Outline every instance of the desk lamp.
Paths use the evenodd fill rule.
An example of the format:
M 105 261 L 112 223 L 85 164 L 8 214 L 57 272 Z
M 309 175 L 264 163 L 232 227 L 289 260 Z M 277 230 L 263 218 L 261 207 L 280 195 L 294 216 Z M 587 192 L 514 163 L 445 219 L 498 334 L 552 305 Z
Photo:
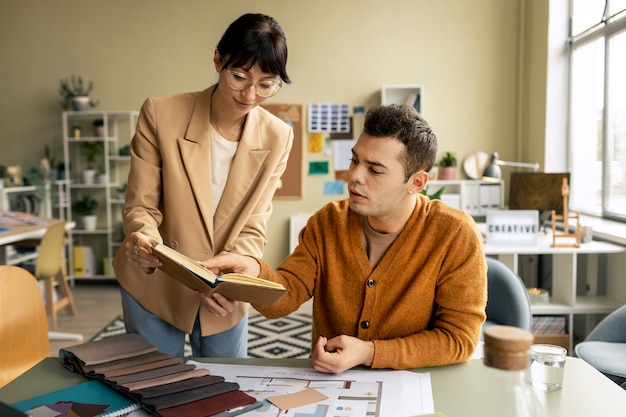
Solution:
M 499 159 L 499 154 L 496 152 L 494 152 L 491 157 L 490 163 L 487 166 L 483 172 L 482 179 L 488 181 L 497 181 L 501 179 L 502 175 L 501 171 L 500 166 L 510 166 L 526 168 L 531 168 L 535 174 L 539 169 L 539 163 L 529 163 L 517 162 L 503 161 Z

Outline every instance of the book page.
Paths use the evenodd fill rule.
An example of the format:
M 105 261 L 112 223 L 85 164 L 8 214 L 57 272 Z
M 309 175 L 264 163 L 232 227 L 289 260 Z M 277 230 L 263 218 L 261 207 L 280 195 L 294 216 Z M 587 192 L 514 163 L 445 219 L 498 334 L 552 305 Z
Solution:
M 256 285 L 265 287 L 284 288 L 282 284 L 251 276 L 240 274 L 233 273 L 229 273 L 217 277 L 216 282 L 225 282 L 242 283 L 250 285 Z

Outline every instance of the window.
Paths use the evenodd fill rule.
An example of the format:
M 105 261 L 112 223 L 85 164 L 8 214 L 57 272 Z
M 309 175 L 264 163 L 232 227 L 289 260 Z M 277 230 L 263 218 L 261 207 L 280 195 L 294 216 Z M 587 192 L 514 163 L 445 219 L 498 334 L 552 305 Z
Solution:
M 572 0 L 570 51 L 571 72 L 569 142 L 569 163 L 571 174 L 570 207 L 583 213 L 626 221 L 626 0 Z

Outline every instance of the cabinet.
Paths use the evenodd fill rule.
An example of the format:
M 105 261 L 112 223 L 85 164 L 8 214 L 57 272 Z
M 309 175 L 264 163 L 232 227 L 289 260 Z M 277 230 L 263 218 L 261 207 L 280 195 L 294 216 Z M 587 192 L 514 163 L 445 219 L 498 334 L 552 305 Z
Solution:
M 69 199 L 68 220 L 75 221 L 77 226 L 70 232 L 68 272 L 70 278 L 110 279 L 114 277 L 110 263 L 123 238 L 121 211 L 124 203 L 124 197 L 122 189 L 126 183 L 130 161 L 129 143 L 135 131 L 138 111 L 65 111 L 62 116 L 65 168 L 69 181 L 67 193 Z M 93 197 L 98 202 L 97 211 L 97 220 L 95 229 L 86 229 L 73 204 L 86 196 Z
M 404 104 L 413 105 L 420 114 L 424 115 L 423 106 L 423 101 L 424 87 L 420 84 L 387 84 L 382 86 L 381 91 L 381 104 L 385 105 L 392 104 Z
M 39 185 L 20 186 L 12 187 L 4 187 L 0 188 L 0 211 L 12 211 L 28 213 L 40 217 L 66 219 L 68 209 L 67 190 L 68 180 L 56 180 L 51 182 Z M 7 264 L 12 265 L 34 260 L 37 254 L 35 250 L 21 251 L 10 245 L 0 248 L 4 253 L 0 258 L 5 259 Z
M 583 244 L 578 248 L 551 248 L 552 238 L 549 233 L 541 233 L 537 246 L 503 246 L 485 245 L 485 254 L 496 257 L 505 263 L 526 282 L 526 277 L 519 273 L 521 255 L 551 255 L 552 260 L 551 281 L 550 295 L 548 304 L 537 304 L 532 306 L 533 315 L 565 316 L 569 339 L 569 347 L 574 347 L 574 334 L 579 333 L 580 340 L 593 328 L 601 316 L 608 314 L 626 303 L 626 280 L 623 275 L 626 268 L 626 248 L 622 246 L 600 241 L 594 241 Z M 583 265 L 585 270 L 579 270 Z
M 442 187 L 445 187 L 440 200 L 475 217 L 480 217 L 485 216 L 488 210 L 498 210 L 503 208 L 503 186 L 502 181 L 496 182 L 477 180 L 430 180 L 427 185 L 429 194 L 433 194 Z

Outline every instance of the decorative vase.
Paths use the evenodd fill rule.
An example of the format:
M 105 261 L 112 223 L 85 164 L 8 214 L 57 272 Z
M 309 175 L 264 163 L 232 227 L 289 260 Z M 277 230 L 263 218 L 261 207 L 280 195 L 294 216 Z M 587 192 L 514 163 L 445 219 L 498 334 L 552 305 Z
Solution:
M 456 178 L 456 167 L 439 167 L 438 172 L 440 181 L 441 180 L 455 180 Z

